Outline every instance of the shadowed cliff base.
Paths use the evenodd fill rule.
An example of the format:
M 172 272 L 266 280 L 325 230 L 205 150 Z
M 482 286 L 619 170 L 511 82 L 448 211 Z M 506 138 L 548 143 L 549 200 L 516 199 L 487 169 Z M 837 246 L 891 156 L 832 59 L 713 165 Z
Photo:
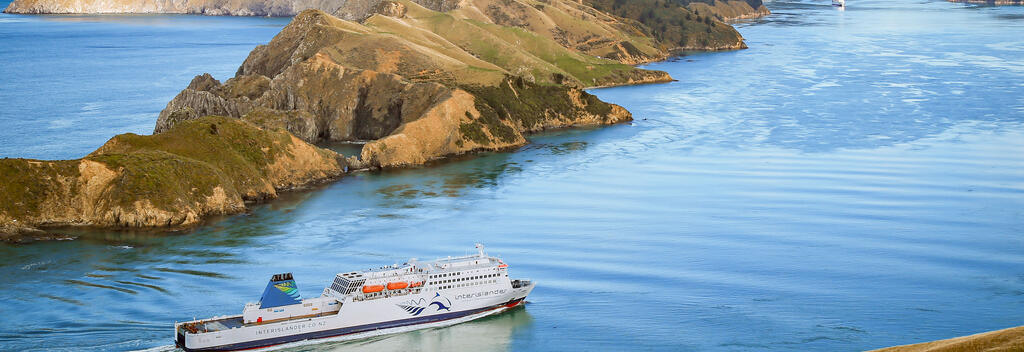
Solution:
M 1024 326 L 1017 327 L 942 340 L 878 349 L 871 352 L 996 352 L 1007 352 L 1024 351 Z

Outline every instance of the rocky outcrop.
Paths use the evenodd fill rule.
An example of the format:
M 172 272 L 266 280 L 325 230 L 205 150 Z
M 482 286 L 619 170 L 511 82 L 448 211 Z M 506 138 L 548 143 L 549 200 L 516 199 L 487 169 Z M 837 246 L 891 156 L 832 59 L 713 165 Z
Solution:
M 898 346 L 875 350 L 871 352 L 973 352 L 988 351 L 992 352 L 1003 351 L 1024 351 L 1024 326 L 1017 327 L 942 340 L 915 344 Z
M 542 36 L 523 36 L 519 30 L 462 19 L 431 10 L 414 3 L 393 1 L 386 11 L 400 17 L 374 15 L 361 24 L 342 20 L 315 10 L 303 12 L 268 44 L 255 49 L 241 66 L 236 76 L 222 84 L 207 75 L 198 76 L 161 112 L 154 133 L 163 133 L 179 123 L 212 114 L 235 117 L 268 129 L 281 128 L 308 142 L 337 141 L 366 141 L 358 162 L 364 167 L 392 167 L 422 164 L 430 160 L 480 150 L 498 150 L 526 144 L 524 134 L 548 128 L 628 122 L 630 114 L 622 108 L 601 101 L 581 89 L 584 83 L 630 84 L 671 80 L 665 72 L 643 70 L 575 53 Z M 511 34 L 517 35 L 519 46 L 504 39 Z M 534 42 L 523 49 L 525 38 Z
M 24 235 L 34 236 L 46 233 L 39 229 L 54 226 L 167 227 L 195 225 L 208 215 L 240 213 L 246 210 L 246 202 L 275 198 L 279 191 L 303 186 L 341 176 L 347 165 L 340 155 L 308 144 L 283 131 L 267 131 L 237 119 L 212 116 L 183 122 L 162 134 L 151 136 L 128 134 L 118 135 L 86 157 L 76 160 L 48 161 L 7 158 L 0 160 L 0 175 L 5 181 L 0 184 L 0 240 L 18 240 Z

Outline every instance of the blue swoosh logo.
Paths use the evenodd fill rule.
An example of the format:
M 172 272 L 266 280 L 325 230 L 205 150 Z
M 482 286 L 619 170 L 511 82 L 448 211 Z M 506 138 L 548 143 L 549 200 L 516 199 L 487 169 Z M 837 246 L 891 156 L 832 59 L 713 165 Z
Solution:
M 446 306 L 440 302 L 434 301 L 436 302 L 431 302 L 428 306 L 437 304 L 436 305 L 438 306 L 437 311 L 440 311 L 441 309 L 450 310 L 449 307 Z

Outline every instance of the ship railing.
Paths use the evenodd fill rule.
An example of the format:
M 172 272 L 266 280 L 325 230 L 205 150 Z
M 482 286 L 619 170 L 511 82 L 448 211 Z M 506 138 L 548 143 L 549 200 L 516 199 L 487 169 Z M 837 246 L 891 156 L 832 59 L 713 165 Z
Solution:
M 528 286 L 531 284 L 531 281 L 527 279 L 517 279 L 511 281 L 512 288 L 516 288 L 516 289 Z

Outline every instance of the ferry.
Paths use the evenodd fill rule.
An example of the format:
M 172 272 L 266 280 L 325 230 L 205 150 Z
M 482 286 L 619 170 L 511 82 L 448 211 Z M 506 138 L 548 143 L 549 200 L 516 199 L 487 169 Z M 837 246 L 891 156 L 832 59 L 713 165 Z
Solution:
M 227 351 L 253 349 L 317 339 L 344 340 L 424 328 L 450 325 L 501 312 L 521 305 L 536 284 L 527 279 L 510 279 L 507 265 L 499 258 L 486 255 L 481 244 L 476 244 L 477 254 L 419 262 L 414 258 L 403 264 L 337 274 L 329 287 L 325 288 L 319 297 L 301 299 L 292 273 L 274 274 L 258 302 L 245 304 L 242 314 L 175 323 L 175 345 L 186 351 Z

